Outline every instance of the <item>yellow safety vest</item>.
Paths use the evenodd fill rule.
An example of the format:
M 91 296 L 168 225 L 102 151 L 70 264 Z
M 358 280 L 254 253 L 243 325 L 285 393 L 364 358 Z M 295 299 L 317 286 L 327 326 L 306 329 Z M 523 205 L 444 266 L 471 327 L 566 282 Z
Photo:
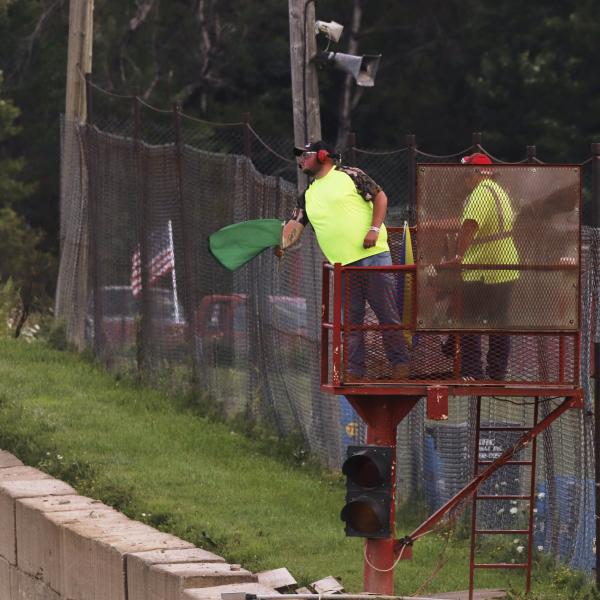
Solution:
M 463 264 L 489 264 L 510 265 L 519 263 L 519 256 L 513 240 L 512 232 L 514 220 L 514 214 L 508 194 L 500 185 L 490 179 L 485 179 L 478 184 L 468 197 L 463 213 L 463 220 L 474 220 L 478 225 L 478 230 L 470 246 L 464 255 Z M 468 282 L 480 281 L 486 284 L 493 284 L 504 283 L 517 280 L 519 276 L 519 270 L 491 270 L 463 269 L 462 274 L 463 281 Z

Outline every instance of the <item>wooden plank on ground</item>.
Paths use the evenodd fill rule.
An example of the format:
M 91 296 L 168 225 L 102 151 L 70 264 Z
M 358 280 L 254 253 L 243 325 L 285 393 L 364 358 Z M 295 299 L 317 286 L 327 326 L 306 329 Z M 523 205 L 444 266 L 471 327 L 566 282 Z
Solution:
M 279 591 L 284 590 L 292 586 L 296 586 L 297 582 L 287 569 L 284 567 L 257 573 L 259 583 L 266 586 L 273 588 Z
M 336 579 L 332 575 L 322 579 L 314 582 L 309 585 L 314 589 L 316 594 L 323 594 L 340 593 L 344 591 L 342 584 Z

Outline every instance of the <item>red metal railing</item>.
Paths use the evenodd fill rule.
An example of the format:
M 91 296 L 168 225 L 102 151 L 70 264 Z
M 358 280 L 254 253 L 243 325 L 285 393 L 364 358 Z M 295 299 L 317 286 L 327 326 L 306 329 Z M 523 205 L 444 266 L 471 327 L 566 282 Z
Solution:
M 391 266 L 364 267 L 333 265 L 324 262 L 322 277 L 323 287 L 321 357 L 321 384 L 326 391 L 345 394 L 351 386 L 354 393 L 393 393 L 411 395 L 425 395 L 429 387 L 442 385 L 452 388 L 454 393 L 497 393 L 508 392 L 505 388 L 511 388 L 516 395 L 562 394 L 579 386 L 580 341 L 579 322 L 574 322 L 569 329 L 496 328 L 488 327 L 453 329 L 449 327 L 425 328 L 419 326 L 417 315 L 419 311 L 418 301 L 417 266 L 395 264 Z M 388 276 L 397 282 L 410 276 L 410 295 L 411 311 L 400 324 L 379 323 L 373 314 L 366 316 L 362 322 L 351 322 L 349 316 L 350 297 L 353 290 L 352 283 L 375 274 Z M 512 366 L 507 375 L 499 379 L 482 376 L 465 381 L 462 371 L 466 362 L 464 346 L 469 337 L 493 336 L 506 339 L 510 346 Z M 409 377 L 401 380 L 390 378 L 382 340 L 382 333 L 396 331 L 417 336 L 411 352 Z M 354 334 L 364 338 L 366 360 L 376 366 L 349 382 L 348 340 Z M 444 356 L 438 347 L 447 336 L 453 336 L 452 357 Z M 467 265 L 467 269 L 507 269 L 507 265 Z M 578 265 L 561 265 L 552 266 L 542 265 L 541 270 L 579 269 Z M 510 269 L 537 270 L 537 265 L 511 265 Z M 400 230 L 389 228 L 390 240 Z

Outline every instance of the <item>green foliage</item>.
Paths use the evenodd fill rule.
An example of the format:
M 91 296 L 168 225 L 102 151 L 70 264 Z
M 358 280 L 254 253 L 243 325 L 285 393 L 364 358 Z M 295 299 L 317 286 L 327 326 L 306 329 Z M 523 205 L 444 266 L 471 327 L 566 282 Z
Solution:
M 4 390 L 0 394 L 0 430 L 2 434 L 2 447 L 14 453 L 27 464 L 34 465 L 38 464 L 45 454 L 49 445 L 49 437 L 53 428 L 49 421 L 31 418 L 31 413 L 27 413 L 24 407 L 19 403 Z
M 0 280 L 5 280 L 11 277 L 20 283 L 24 282 L 28 277 L 32 269 L 39 259 L 34 250 L 41 240 L 41 234 L 33 229 L 25 222 L 24 218 L 18 215 L 12 208 L 0 208 Z
M 25 164 L 23 158 L 15 158 L 8 142 L 21 132 L 21 127 L 16 125 L 16 121 L 20 114 L 20 110 L 10 101 L 0 96 L 0 208 L 13 206 L 30 196 L 36 186 L 23 182 L 22 175 Z M 0 70 L 0 92 L 3 86 L 3 74 Z
M 11 278 L 3 284 L 0 284 L 0 337 L 7 337 L 13 335 L 13 324 L 18 313 L 19 299 L 18 293 Z
M 47 323 L 47 329 L 43 330 L 42 335 L 52 349 L 64 351 L 70 347 L 67 339 L 66 326 L 64 319 L 54 318 Z
M 38 248 L 43 238 L 41 232 L 33 229 L 27 224 L 24 218 L 16 213 L 11 207 L 0 208 L 0 282 L 12 281 L 13 288 L 18 291 L 19 303 L 12 309 L 18 309 L 18 314 L 13 315 L 11 326 L 17 335 L 33 312 L 42 313 L 47 311 L 51 303 L 51 295 L 56 274 L 56 262 L 51 254 Z
M 550 557 L 538 552 L 535 558 L 534 577 L 534 591 L 528 595 L 514 589 L 507 589 L 507 600 L 547 600 L 551 598 L 555 600 L 600 600 L 600 593 L 595 587 L 590 577 L 579 571 L 575 571 L 556 562 Z M 544 582 L 546 588 L 542 591 L 535 589 L 535 582 Z
M 49 305 L 54 279 L 56 274 L 55 261 L 51 255 L 40 247 L 43 240 L 43 234 L 29 225 L 23 216 L 16 212 L 16 207 L 33 192 L 34 186 L 23 182 L 21 177 L 24 166 L 24 160 L 12 156 L 8 141 L 20 132 L 20 128 L 14 125 L 20 111 L 10 102 L 0 96 L 0 141 L 2 145 L 0 151 L 0 285 L 9 280 L 12 291 L 18 292 L 18 302 L 14 299 L 9 307 L 4 306 L 2 310 L 10 312 L 10 327 L 17 336 L 23 331 L 32 331 L 23 329 L 30 314 L 35 311 L 44 311 Z M 0 74 L 0 90 L 3 81 Z

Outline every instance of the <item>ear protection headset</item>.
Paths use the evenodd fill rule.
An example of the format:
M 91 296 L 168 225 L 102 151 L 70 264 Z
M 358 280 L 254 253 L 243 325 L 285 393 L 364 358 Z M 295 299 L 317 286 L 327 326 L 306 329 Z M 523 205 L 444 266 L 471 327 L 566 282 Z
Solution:
M 321 164 L 325 163 L 326 159 L 329 158 L 336 160 L 341 158 L 341 155 L 336 153 L 330 153 L 326 150 L 325 149 L 321 149 L 317 151 L 317 161 Z
M 329 154 L 327 150 L 322 149 L 317 151 L 317 161 L 320 163 L 324 163 L 329 156 Z

